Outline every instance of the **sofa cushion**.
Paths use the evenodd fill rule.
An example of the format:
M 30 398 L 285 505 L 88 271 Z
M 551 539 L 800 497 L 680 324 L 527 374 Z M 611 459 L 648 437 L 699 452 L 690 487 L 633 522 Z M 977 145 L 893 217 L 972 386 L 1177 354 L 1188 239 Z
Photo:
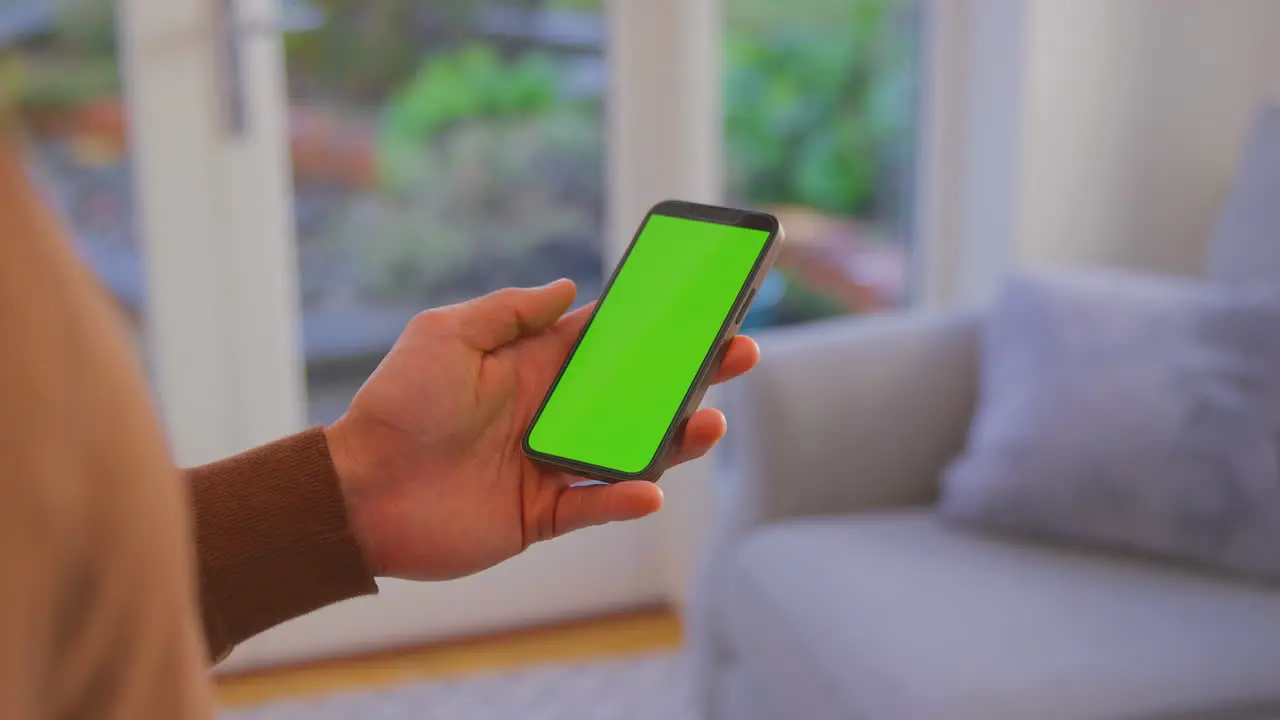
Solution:
M 1280 303 L 1253 291 L 1231 291 L 1202 282 L 1129 272 L 1097 271 L 1016 277 L 1008 282 L 983 330 L 979 402 L 964 453 L 945 473 L 940 511 L 949 519 L 1071 543 L 1087 543 L 1145 551 L 1280 580 L 1280 473 L 1277 466 L 1277 430 L 1280 426 Z
M 951 529 L 924 509 L 792 522 L 756 530 L 727 556 L 723 583 L 717 589 L 717 636 L 787 717 L 824 718 L 1041 718 L 1229 718 L 1280 717 L 1280 590 L 1153 563 L 1010 542 Z

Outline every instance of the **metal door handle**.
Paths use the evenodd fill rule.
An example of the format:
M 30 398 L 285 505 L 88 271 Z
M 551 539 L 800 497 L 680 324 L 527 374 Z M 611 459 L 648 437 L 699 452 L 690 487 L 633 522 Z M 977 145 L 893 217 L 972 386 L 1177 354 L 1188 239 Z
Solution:
M 229 137 L 236 138 L 243 137 L 249 128 L 243 73 L 242 40 L 246 37 L 267 33 L 285 33 L 311 30 L 320 26 L 324 20 L 323 11 L 303 0 L 279 0 L 278 17 L 272 21 L 264 21 L 260 19 L 246 20 L 241 17 L 238 0 L 218 0 L 217 11 L 222 61 L 221 74 L 222 102 L 225 130 Z

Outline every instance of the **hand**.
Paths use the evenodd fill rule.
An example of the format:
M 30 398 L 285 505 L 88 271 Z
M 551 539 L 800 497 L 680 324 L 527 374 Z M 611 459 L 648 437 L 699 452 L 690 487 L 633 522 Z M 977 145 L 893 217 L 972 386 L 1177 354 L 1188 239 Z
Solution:
M 533 543 L 589 526 L 641 517 L 661 509 L 663 495 L 655 483 L 637 481 L 571 488 L 578 479 L 529 460 L 522 452 L 520 438 L 589 316 L 589 306 L 565 315 L 576 294 L 573 282 L 562 280 L 537 289 L 507 289 L 464 303 L 423 312 L 413 318 L 386 358 L 358 392 L 346 414 L 325 431 L 356 537 L 376 574 L 427 580 L 453 579 L 485 569 L 519 553 Z M 686 462 L 706 454 L 726 431 L 725 417 L 715 409 L 700 409 L 688 421 L 673 462 Z M 748 371 L 758 362 L 759 348 L 750 338 L 734 337 L 714 380 L 720 382 Z

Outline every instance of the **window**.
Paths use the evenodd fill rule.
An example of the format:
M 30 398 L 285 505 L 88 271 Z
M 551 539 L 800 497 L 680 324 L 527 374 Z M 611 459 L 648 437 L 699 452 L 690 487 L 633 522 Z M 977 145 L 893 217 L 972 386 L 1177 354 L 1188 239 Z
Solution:
M 537 284 L 563 275 L 575 278 L 587 298 L 599 291 L 604 263 L 606 31 L 603 0 L 470 0 L 358 2 L 354 0 L 288 0 L 280 3 L 281 18 L 296 30 L 286 35 L 294 209 L 311 421 L 332 421 L 414 311 L 514 284 Z M 727 202 L 769 209 L 782 217 L 791 241 L 747 321 L 752 328 L 890 308 L 907 299 L 916 121 L 920 0 L 800 0 L 782 5 L 766 0 L 723 0 L 724 173 Z M 81 250 L 140 331 L 146 287 L 119 78 L 113 4 L 104 0 L 23 0 L 3 4 L 0 16 L 10 86 L 18 91 L 36 161 Z
M 833 315 L 873 312 L 900 305 L 908 299 L 908 262 L 916 122 L 920 2 L 916 0 L 724 0 L 725 24 L 724 92 L 726 188 L 731 202 L 775 211 L 788 231 L 788 244 L 768 282 L 758 295 L 746 325 L 752 327 L 794 323 Z
M 866 278 L 890 277 L 906 248 L 916 58 L 916 0 L 792 0 L 781 13 L 768 0 L 493 0 L 8 0 L 0 14 L 20 5 L 71 12 L 99 12 L 99 37 L 111 43 L 110 7 L 122 6 L 120 57 L 128 69 L 133 146 L 62 138 L 77 178 L 111 170 L 138 180 L 141 203 L 133 204 L 125 181 L 100 215 L 98 198 L 66 213 L 86 247 L 95 227 L 132 227 L 133 285 L 106 284 L 142 293 L 142 259 L 147 260 L 148 328 L 159 399 L 181 463 L 205 462 L 296 430 L 303 421 L 302 369 L 305 364 L 311 422 L 334 419 L 414 311 L 501 287 L 571 276 L 588 299 L 599 291 L 604 269 L 649 203 L 670 195 L 717 200 L 725 176 L 729 201 L 773 209 L 783 216 L 794 244 L 753 318 L 756 327 L 890 306 L 905 294 L 903 279 L 877 284 Z M 367 649 L 369 642 L 448 636 L 676 597 L 702 507 L 707 465 L 674 471 L 685 513 L 568 538 L 468 580 L 442 585 L 386 584 L 377 612 L 354 604 L 303 619 L 237 652 L 250 662 Z M 46 52 L 58 35 L 45 30 L 22 40 L 20 59 Z M 721 35 L 726 36 L 723 124 L 715 91 Z M 870 174 L 862 162 L 869 107 L 877 108 Z M 769 136 L 753 142 L 751 121 L 762 118 Z M 108 89 L 88 99 L 115 98 L 114 69 Z M 879 276 L 867 256 L 889 258 Z M 281 81 L 281 48 L 287 61 L 288 93 Z M 530 595 L 528 577 L 551 579 Z M 519 605 L 484 600 L 522 594 Z M 70 203 L 105 195 L 69 193 Z M 305 362 L 293 331 L 303 327 Z M 669 104 L 673 85 L 686 104 Z M 586 581 L 598 592 L 573 592 Z
M 565 275 L 576 280 L 585 298 L 597 295 L 602 284 L 604 219 L 603 108 L 606 78 L 602 0 L 454 0 L 447 2 L 312 0 L 319 26 L 286 37 L 296 224 L 311 420 L 322 423 L 334 419 L 415 311 L 473 297 L 504 286 L 540 284 Z

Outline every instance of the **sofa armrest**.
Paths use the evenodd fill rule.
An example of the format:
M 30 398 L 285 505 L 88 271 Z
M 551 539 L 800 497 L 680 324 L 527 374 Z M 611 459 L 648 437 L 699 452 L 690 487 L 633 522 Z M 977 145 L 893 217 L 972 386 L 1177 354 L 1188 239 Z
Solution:
M 734 428 L 726 470 L 729 525 L 741 527 L 790 517 L 929 503 L 936 497 L 938 476 L 950 459 L 962 450 L 976 397 L 978 314 L 965 312 L 903 314 L 844 320 L 767 333 L 761 339 L 761 366 L 733 385 L 728 402 Z

